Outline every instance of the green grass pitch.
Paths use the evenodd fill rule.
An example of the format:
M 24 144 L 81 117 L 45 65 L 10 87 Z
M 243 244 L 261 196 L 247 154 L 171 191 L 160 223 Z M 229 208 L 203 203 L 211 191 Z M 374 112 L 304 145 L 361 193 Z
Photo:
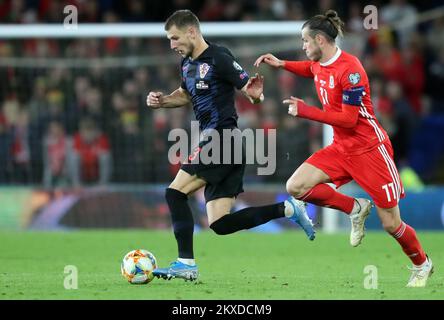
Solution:
M 444 277 L 442 271 L 444 267 L 443 233 L 418 232 L 419 237 L 435 265 L 435 273 L 429 280 L 427 287 L 419 289 L 405 288 L 410 273 L 406 267 L 410 263 L 395 240 L 383 232 L 368 233 L 360 247 L 352 248 L 348 242 L 348 234 L 330 235 L 319 233 L 315 242 L 309 242 L 301 231 L 290 231 L 278 234 L 255 233 L 246 231 L 227 236 L 218 236 L 210 232 L 200 232 L 195 235 L 195 254 L 200 270 L 200 279 L 194 283 L 176 279 L 169 281 L 155 278 L 149 285 L 131 285 L 120 275 L 120 262 L 124 255 L 132 249 L 144 248 L 154 253 L 160 266 L 165 266 L 176 257 L 176 245 L 172 231 L 88 231 L 54 232 L 0 232 L 0 299 L 192 299 L 239 299 L 243 300 L 256 299 L 425 299 L 444 299 Z M 72 264 L 78 269 L 78 289 L 64 289 L 64 267 Z M 364 289 L 364 281 L 368 274 L 363 271 L 368 264 L 377 267 L 378 289 Z

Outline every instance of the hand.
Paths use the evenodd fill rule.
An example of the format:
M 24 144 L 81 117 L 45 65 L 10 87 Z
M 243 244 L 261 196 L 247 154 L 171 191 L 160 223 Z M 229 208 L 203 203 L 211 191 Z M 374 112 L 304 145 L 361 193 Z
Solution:
M 296 117 L 298 114 L 298 104 L 304 104 L 305 102 L 301 99 L 291 96 L 290 99 L 287 99 L 282 102 L 285 104 L 289 104 L 288 113 L 289 114 Z
M 278 68 L 283 67 L 284 63 L 285 62 L 277 58 L 273 55 L 269 53 L 268 53 L 264 55 L 262 55 L 255 61 L 254 66 L 259 67 L 259 65 L 263 62 L 271 66 Z
M 147 106 L 152 107 L 150 108 L 156 109 L 162 107 L 163 99 L 163 93 L 161 92 L 150 92 L 147 97 L 146 102 Z
M 264 79 L 265 78 L 257 73 L 256 73 L 254 77 L 251 77 L 247 83 L 246 88 L 246 92 L 248 96 L 254 100 L 259 100 L 263 92 Z

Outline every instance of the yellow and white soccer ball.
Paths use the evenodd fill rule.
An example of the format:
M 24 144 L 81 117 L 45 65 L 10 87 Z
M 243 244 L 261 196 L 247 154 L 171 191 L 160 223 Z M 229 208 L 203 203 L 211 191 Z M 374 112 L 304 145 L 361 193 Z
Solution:
M 145 284 L 151 282 L 154 278 L 153 274 L 153 270 L 157 267 L 157 262 L 155 256 L 150 252 L 144 249 L 139 249 L 128 252 L 123 259 L 121 266 L 121 272 L 124 277 L 132 284 Z

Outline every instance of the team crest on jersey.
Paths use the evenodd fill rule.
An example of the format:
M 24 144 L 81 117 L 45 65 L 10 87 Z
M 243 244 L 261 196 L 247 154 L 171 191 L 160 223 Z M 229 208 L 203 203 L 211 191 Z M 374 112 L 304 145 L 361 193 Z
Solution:
M 199 70 L 200 78 L 204 78 L 206 74 L 207 74 L 210 69 L 210 66 L 206 63 L 202 63 L 204 64 L 199 65 Z
M 233 66 L 236 70 L 241 71 L 243 70 L 241 66 L 235 61 L 233 61 Z
M 333 89 L 334 87 L 334 76 L 332 75 L 330 75 L 329 82 L 329 88 Z
M 356 85 L 358 83 L 359 83 L 361 77 L 359 73 L 351 73 L 353 74 L 349 74 L 348 78 L 351 84 Z

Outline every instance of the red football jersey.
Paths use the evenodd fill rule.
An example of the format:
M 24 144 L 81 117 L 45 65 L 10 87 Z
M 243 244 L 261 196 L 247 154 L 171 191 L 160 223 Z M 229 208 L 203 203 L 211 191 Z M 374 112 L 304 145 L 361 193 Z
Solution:
M 108 138 L 103 134 L 96 138 L 93 142 L 89 143 L 85 142 L 80 133 L 76 133 L 73 138 L 73 147 L 75 151 L 79 154 L 81 163 L 81 177 L 84 182 L 91 182 L 97 180 L 99 177 L 99 158 L 100 154 L 110 151 L 110 146 Z
M 336 54 L 328 61 L 324 63 L 309 61 L 303 62 L 307 68 L 298 75 L 313 77 L 318 95 L 323 107 L 324 111 L 342 112 L 342 104 L 353 105 L 359 108 L 359 115 L 357 125 L 350 129 L 333 126 L 334 132 L 334 142 L 344 154 L 356 155 L 361 154 L 376 147 L 388 137 L 386 132 L 377 121 L 371 101 L 369 80 L 365 71 L 359 60 L 354 56 L 345 52 L 338 48 Z M 359 100 L 356 94 L 359 93 Z

